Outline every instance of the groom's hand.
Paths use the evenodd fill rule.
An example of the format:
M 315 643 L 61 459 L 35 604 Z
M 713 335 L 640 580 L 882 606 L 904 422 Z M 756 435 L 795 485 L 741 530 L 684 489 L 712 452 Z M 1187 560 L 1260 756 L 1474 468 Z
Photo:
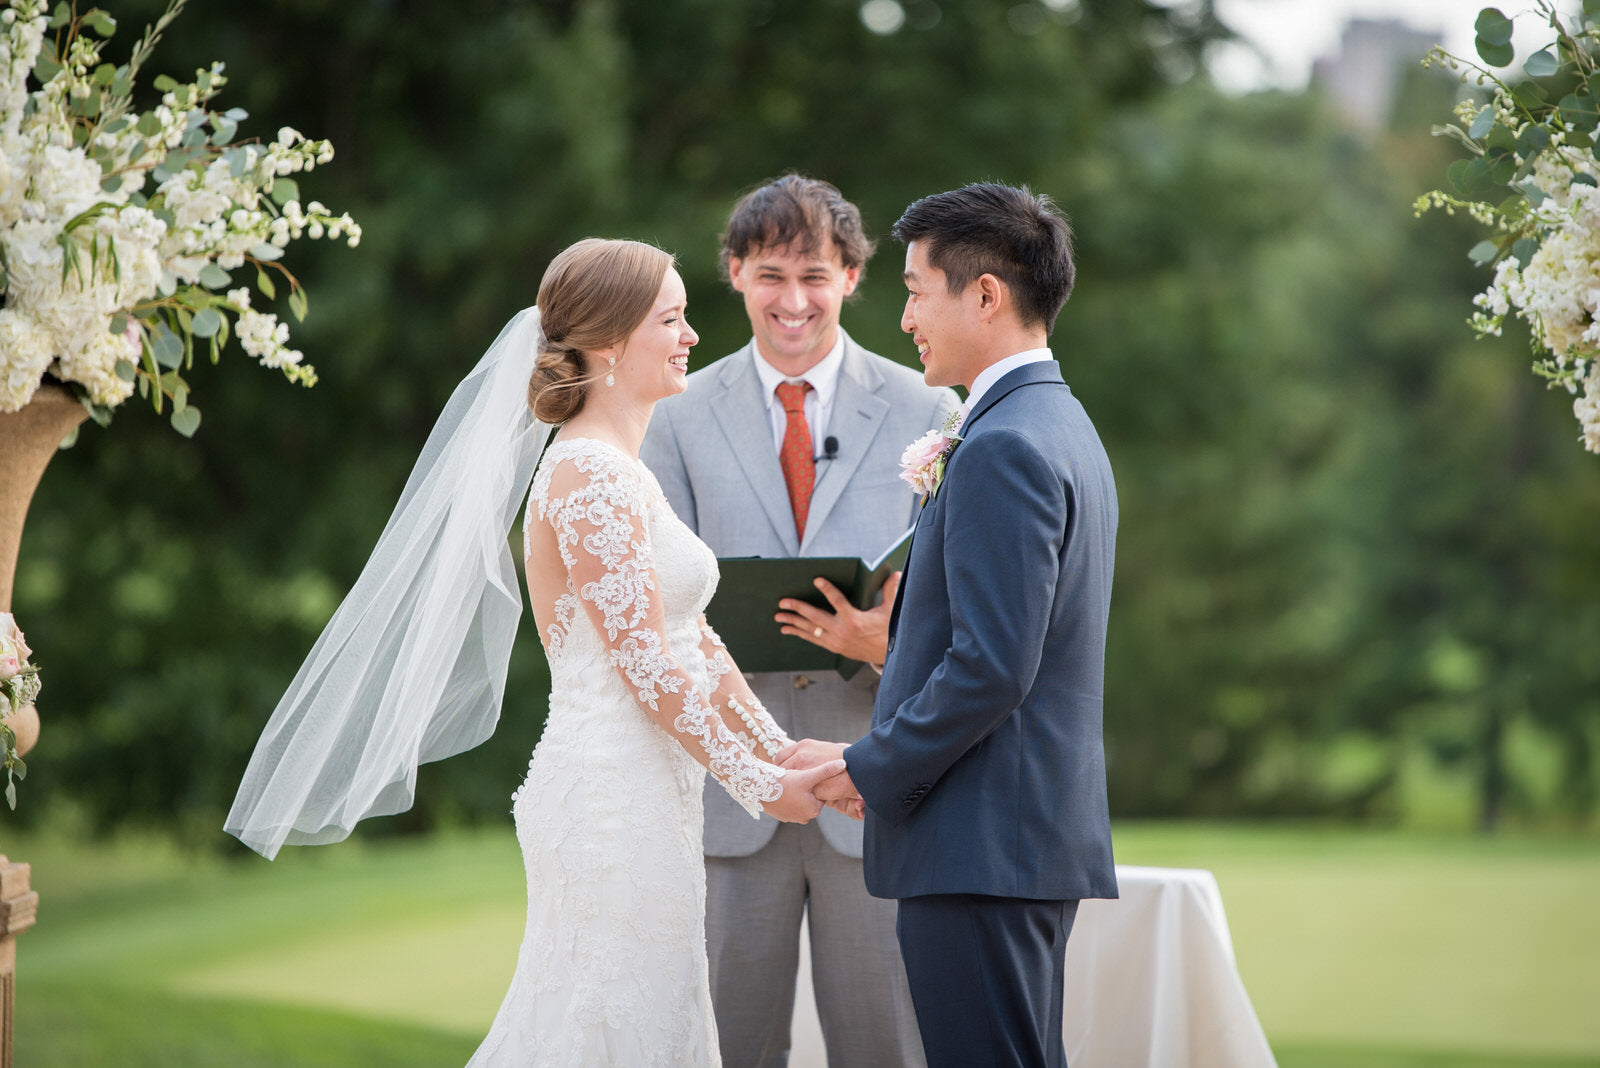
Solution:
M 780 612 L 775 616 L 783 634 L 798 637 L 848 658 L 876 665 L 884 663 L 887 653 L 888 624 L 902 573 L 894 571 L 884 583 L 881 603 L 867 611 L 857 610 L 828 580 L 818 577 L 813 583 L 828 601 L 833 610 L 829 611 L 798 600 L 784 599 L 779 602 Z
M 839 769 L 837 773 L 815 784 L 814 791 L 819 801 L 853 819 L 864 819 L 864 802 L 843 764 L 842 756 L 847 744 L 813 739 L 804 739 L 780 749 L 775 758 L 778 764 L 786 769 L 812 768 L 827 764 L 837 764 Z

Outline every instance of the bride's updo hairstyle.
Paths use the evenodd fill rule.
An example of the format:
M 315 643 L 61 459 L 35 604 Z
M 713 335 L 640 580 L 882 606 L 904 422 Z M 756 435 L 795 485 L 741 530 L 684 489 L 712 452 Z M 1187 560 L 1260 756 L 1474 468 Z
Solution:
M 590 384 L 608 368 L 586 368 L 584 355 L 623 342 L 648 315 L 674 259 L 667 252 L 644 242 L 590 238 L 577 242 L 557 255 L 543 275 L 537 298 L 545 340 L 529 382 L 529 403 L 536 418 L 551 425 L 565 422 L 581 410 Z

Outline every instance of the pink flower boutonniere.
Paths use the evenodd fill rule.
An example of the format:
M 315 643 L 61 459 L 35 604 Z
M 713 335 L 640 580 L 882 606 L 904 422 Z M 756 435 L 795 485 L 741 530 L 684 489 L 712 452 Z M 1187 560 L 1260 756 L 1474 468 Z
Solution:
M 946 464 L 955 447 L 963 439 L 957 433 L 965 417 L 965 412 L 959 409 L 947 419 L 943 428 L 930 431 L 908 445 L 901 456 L 902 470 L 900 476 L 915 492 L 923 495 L 925 503 L 935 497 L 943 480 Z

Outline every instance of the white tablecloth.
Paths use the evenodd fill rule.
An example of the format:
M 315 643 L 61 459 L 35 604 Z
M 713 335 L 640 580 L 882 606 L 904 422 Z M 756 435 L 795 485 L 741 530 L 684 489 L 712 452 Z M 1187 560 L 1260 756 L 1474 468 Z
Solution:
M 1220 893 L 1212 873 L 1204 870 L 1117 866 L 1120 899 L 1083 901 L 1067 949 L 1063 1039 L 1072 1068 L 1257 1068 L 1276 1064 L 1238 973 Z M 811 986 L 808 937 L 802 929 L 800 972 L 793 1025 L 791 1067 L 824 1068 L 827 1062 Z

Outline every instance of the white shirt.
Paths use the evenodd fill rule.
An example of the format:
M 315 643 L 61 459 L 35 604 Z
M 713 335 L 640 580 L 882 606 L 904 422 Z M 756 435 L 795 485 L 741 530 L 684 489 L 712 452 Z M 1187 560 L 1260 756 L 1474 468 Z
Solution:
M 968 413 L 974 410 L 983 396 L 998 380 L 1011 371 L 1028 364 L 1054 360 L 1053 354 L 1048 347 L 1028 350 L 1009 356 L 987 367 L 975 378 L 966 401 L 961 408 L 963 422 Z
M 765 398 L 776 451 L 781 452 L 787 424 L 787 415 L 775 392 L 778 385 L 784 382 L 808 382 L 812 388 L 805 396 L 804 411 L 815 451 L 820 450 L 829 422 L 843 360 L 845 334 L 841 327 L 837 332 L 835 344 L 824 358 L 796 379 L 785 376 L 760 355 L 759 347 L 753 340 L 750 347 Z

